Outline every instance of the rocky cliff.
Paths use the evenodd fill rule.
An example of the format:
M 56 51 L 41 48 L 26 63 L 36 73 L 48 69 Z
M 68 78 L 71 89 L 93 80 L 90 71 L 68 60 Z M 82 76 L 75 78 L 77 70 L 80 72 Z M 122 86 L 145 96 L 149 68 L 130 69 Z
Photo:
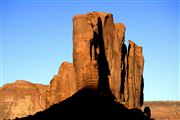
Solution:
M 110 97 L 117 102 L 123 104 L 127 108 L 140 109 L 143 104 L 143 74 L 144 60 L 142 51 L 142 47 L 137 45 L 130 40 L 129 43 L 128 50 L 125 44 L 125 32 L 126 28 L 124 24 L 120 23 L 115 24 L 113 19 L 113 15 L 109 13 L 97 12 L 89 12 L 91 13 L 77 15 L 73 17 L 73 63 L 65 62 L 60 66 L 58 74 L 54 76 L 50 82 L 50 86 L 45 86 L 37 85 L 27 82 L 16 82 L 2 87 L 0 92 L 2 93 L 1 101 L 3 101 L 1 105 L 3 109 L 1 113 L 1 118 L 8 118 L 21 117 L 32 114 L 38 111 L 45 109 L 54 104 L 57 104 L 62 101 L 70 97 L 75 93 L 83 89 L 90 89 L 97 92 L 101 95 Z M 19 86 L 18 88 L 13 86 Z

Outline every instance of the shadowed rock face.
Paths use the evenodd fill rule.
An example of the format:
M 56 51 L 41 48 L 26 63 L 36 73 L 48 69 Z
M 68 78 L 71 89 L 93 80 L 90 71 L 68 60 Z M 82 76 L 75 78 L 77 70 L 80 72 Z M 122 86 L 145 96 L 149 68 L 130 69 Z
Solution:
M 22 117 L 36 113 L 38 111 L 44 110 L 46 107 L 46 103 L 47 99 L 46 92 L 49 86 L 45 85 L 37 84 L 33 84 L 29 82 L 21 80 L 17 80 L 16 82 L 9 84 L 7 84 L 0 88 L 0 95 L 1 93 L 0 100 L 0 119 L 12 119 L 16 117 Z

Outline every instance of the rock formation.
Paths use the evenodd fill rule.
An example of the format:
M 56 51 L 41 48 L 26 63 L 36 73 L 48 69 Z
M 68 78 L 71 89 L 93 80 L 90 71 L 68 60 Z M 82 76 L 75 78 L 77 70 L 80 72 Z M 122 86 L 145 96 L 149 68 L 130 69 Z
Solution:
M 7 84 L 0 88 L 0 95 L 1 93 L 0 100 L 0 119 L 12 119 L 18 117 L 22 117 L 36 113 L 38 111 L 44 110 L 46 108 L 46 104 L 47 100 L 46 92 L 49 86 L 45 85 L 37 84 L 33 84 L 29 82 L 21 80 L 17 80 L 16 82 L 9 84 Z
M 128 82 L 127 80 L 128 86 L 128 91 L 129 101 L 128 99 L 129 107 L 132 108 L 139 108 L 142 106 L 143 102 L 143 85 L 144 87 L 143 80 L 143 75 L 142 77 L 144 63 L 144 59 L 142 55 L 142 47 L 136 45 L 134 42 L 130 41 L 129 40 L 128 57 L 128 63 L 127 67 L 128 71 Z
M 124 45 L 125 37 L 125 25 L 121 23 L 117 23 L 116 25 L 115 23 L 115 38 L 113 44 L 114 49 L 113 50 L 114 55 L 113 58 L 113 64 L 111 72 L 111 77 L 110 82 L 111 90 L 118 102 L 124 99 L 124 86 L 125 78 L 126 78 L 125 74 L 127 70 L 124 69 L 128 68 L 125 66 L 125 59 L 127 54 L 127 50 L 125 44 Z
M 74 68 L 72 63 L 67 62 L 63 62 L 65 63 L 62 63 L 59 69 L 58 75 L 55 75 L 51 81 L 50 84 L 49 99 L 48 97 L 49 105 L 50 105 L 58 103 L 63 100 L 69 97 L 75 93 L 76 91 L 75 74 Z
M 18 81 L 12 84 L 6 85 L 0 89 L 0 93 L 2 94 L 1 101 L 2 101 L 1 105 L 3 109 L 0 115 L 4 118 L 10 118 L 26 116 L 49 107 L 54 104 L 57 104 L 73 95 L 75 93 L 83 89 L 90 89 L 99 93 L 104 96 L 109 97 L 128 108 L 136 108 L 140 110 L 143 103 L 143 89 L 144 85 L 143 80 L 143 74 L 144 60 L 142 52 L 142 48 L 130 40 L 129 43 L 128 50 L 125 44 L 125 32 L 126 28 L 124 24 L 120 23 L 114 24 L 113 15 L 109 13 L 97 12 L 92 12 L 85 14 L 77 15 L 73 17 L 73 63 L 64 62 L 60 67 L 58 74 L 54 76 L 50 82 L 50 86 L 36 85 L 28 82 L 22 81 Z
M 125 29 L 126 29 L 124 25 L 120 23 L 114 25 L 113 19 L 113 15 L 108 13 L 96 12 L 92 12 L 87 14 L 77 15 L 73 18 L 73 63 L 75 68 L 77 91 L 85 87 L 96 89 L 100 92 L 106 95 L 112 94 L 118 102 L 123 102 L 130 108 L 136 108 L 140 109 L 143 103 L 143 71 L 144 61 L 142 53 L 142 47 L 138 46 L 130 40 L 129 43 L 128 53 L 125 43 L 124 45 L 125 37 Z

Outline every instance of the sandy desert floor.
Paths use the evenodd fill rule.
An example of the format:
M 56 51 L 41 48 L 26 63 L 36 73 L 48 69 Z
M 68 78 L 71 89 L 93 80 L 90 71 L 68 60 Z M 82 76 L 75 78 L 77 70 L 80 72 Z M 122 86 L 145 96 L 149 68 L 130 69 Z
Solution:
M 144 107 L 147 106 L 149 106 L 151 110 L 151 117 L 156 120 L 180 120 L 180 101 L 147 101 L 144 103 Z

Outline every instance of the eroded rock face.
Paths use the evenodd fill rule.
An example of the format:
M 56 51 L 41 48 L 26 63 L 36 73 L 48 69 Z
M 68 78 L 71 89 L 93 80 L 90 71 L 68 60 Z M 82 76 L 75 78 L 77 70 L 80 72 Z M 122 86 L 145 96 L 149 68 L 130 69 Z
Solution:
M 142 106 L 143 102 L 143 89 L 144 85 L 143 80 L 143 75 L 144 59 L 142 53 L 142 47 L 136 45 L 134 42 L 130 41 L 129 40 L 128 61 L 128 82 L 128 92 L 129 100 L 128 98 L 129 107 L 132 108 L 139 108 Z
M 113 65 L 112 65 L 110 81 L 111 90 L 117 100 L 118 101 L 122 101 L 120 100 L 124 98 L 122 98 L 124 93 L 124 83 L 125 79 L 124 81 L 125 76 L 124 75 L 120 75 L 122 74 L 124 69 L 125 69 L 124 60 L 126 53 L 123 53 L 123 50 L 124 46 L 126 47 L 124 43 L 125 39 L 124 40 L 125 36 L 125 29 L 126 29 L 124 24 L 120 23 L 116 23 L 118 24 L 115 24 L 115 38 L 113 42 Z
M 7 84 L 0 88 L 0 95 L 1 93 L 0 100 L 0 109 L 1 107 L 0 118 L 3 119 L 13 119 L 17 117 L 22 117 L 36 113 L 38 111 L 44 110 L 46 107 L 46 103 L 47 99 L 46 92 L 48 88 L 49 90 L 49 86 L 45 85 L 38 84 L 34 84 L 26 81 L 21 80 L 17 80 L 16 82 L 9 84 Z
M 94 12 L 90 13 L 81 15 L 78 15 L 73 18 L 73 63 L 75 67 L 77 86 L 78 90 L 84 87 L 90 87 L 94 89 L 103 89 L 105 92 L 108 88 L 108 78 L 110 74 L 110 70 L 112 67 L 113 46 L 114 32 L 114 26 L 112 14 L 99 12 Z M 104 79 L 104 81 L 100 80 Z
M 63 62 L 65 63 L 62 63 L 59 69 L 58 75 L 55 75 L 51 81 L 50 84 L 49 99 L 48 97 L 50 105 L 58 103 L 63 100 L 69 97 L 75 93 L 76 92 L 76 88 L 75 73 L 73 64 L 68 62 Z
M 50 82 L 50 91 L 48 93 L 48 106 L 52 105 L 53 104 L 57 103 L 61 100 L 61 96 L 60 92 L 61 94 L 60 83 L 60 79 L 58 75 L 55 75 Z
M 96 12 L 89 13 L 80 15 L 76 15 L 73 19 L 73 62 L 75 69 L 76 77 L 76 81 L 77 91 L 85 87 L 96 89 L 103 93 L 107 95 L 112 94 L 117 101 L 125 103 L 129 108 L 136 108 L 140 109 L 143 103 L 143 73 L 144 59 L 142 53 L 142 47 L 138 46 L 130 40 L 129 45 L 128 51 L 124 43 L 125 39 L 125 27 L 122 23 L 114 24 L 112 14 L 108 13 Z

